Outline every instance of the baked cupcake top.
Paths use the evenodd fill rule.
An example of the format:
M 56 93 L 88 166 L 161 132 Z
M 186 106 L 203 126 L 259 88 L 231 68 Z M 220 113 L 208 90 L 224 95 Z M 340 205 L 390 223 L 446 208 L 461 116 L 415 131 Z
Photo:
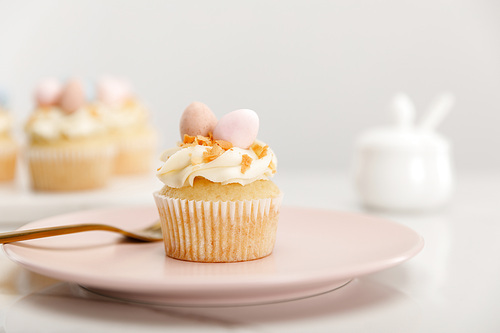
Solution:
M 56 79 L 46 79 L 39 84 L 36 90 L 35 95 L 37 106 L 26 124 L 25 129 L 31 140 L 35 142 L 48 142 L 67 139 L 78 139 L 91 137 L 102 134 L 106 132 L 106 127 L 101 116 L 97 112 L 95 107 L 86 101 L 83 85 L 79 80 L 71 79 L 64 86 Z
M 96 105 L 106 124 L 112 130 L 117 130 L 117 131 L 146 126 L 148 123 L 149 113 L 143 104 L 136 98 L 131 85 L 128 80 L 109 76 L 101 78 L 97 83 L 97 98 Z
M 163 152 L 160 159 L 164 163 L 157 171 L 157 177 L 166 185 L 173 188 L 192 186 L 196 177 L 201 177 L 215 183 L 228 184 L 235 183 L 246 185 L 259 180 L 268 180 L 276 173 L 277 160 L 273 151 L 264 143 L 256 139 L 258 131 L 259 121 L 256 113 L 247 109 L 237 110 L 227 114 L 217 121 L 211 110 L 204 103 L 194 102 L 182 114 L 180 126 L 182 141 L 177 146 Z

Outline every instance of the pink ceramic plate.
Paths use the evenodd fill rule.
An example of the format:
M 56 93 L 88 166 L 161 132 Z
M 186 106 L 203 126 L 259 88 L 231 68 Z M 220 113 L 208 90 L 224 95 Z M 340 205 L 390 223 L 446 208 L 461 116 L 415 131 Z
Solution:
M 248 262 L 224 264 L 191 263 L 172 259 L 165 256 L 162 243 L 133 243 L 124 241 L 120 235 L 98 231 L 34 240 L 4 245 L 5 252 L 14 261 L 35 272 L 58 279 L 77 283 L 91 290 L 111 297 L 153 303 L 184 305 L 219 305 L 273 302 L 305 297 L 329 291 L 344 285 L 353 278 L 394 266 L 416 255 L 423 248 L 423 240 L 419 235 L 407 227 L 381 219 L 357 214 L 290 207 L 282 207 L 275 250 L 270 257 Z M 107 223 L 130 229 L 138 229 L 153 223 L 158 217 L 155 207 L 141 207 L 78 212 L 40 220 L 28 224 L 22 229 L 74 223 L 97 222 Z

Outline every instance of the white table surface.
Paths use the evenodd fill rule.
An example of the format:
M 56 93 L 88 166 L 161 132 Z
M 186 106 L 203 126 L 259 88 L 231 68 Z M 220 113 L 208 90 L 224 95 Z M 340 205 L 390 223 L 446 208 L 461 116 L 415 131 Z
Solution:
M 121 332 L 354 332 L 500 332 L 498 313 L 500 300 L 500 174 L 459 174 L 455 196 L 449 206 L 442 210 L 426 214 L 410 215 L 373 212 L 365 212 L 358 204 L 347 176 L 324 173 L 280 172 L 275 180 L 285 193 L 284 204 L 340 210 L 358 211 L 387 218 L 410 227 L 425 238 L 425 246 L 421 253 L 407 262 L 390 269 L 358 278 L 341 289 L 322 295 L 301 300 L 265 305 L 214 308 L 156 307 L 117 302 L 91 294 L 73 284 L 34 274 L 12 262 L 0 250 L 0 332 Z M 0 218 L 0 231 L 7 231 L 18 227 L 33 217 L 56 213 L 57 207 L 64 212 L 73 209 L 88 209 L 94 206 L 142 204 L 149 201 L 149 194 L 157 183 L 135 179 L 129 183 L 122 181 L 115 182 L 108 191 L 114 193 L 113 200 L 104 191 L 82 195 L 54 196 L 33 195 L 22 190 L 11 196 L 6 188 L 0 189 L 0 201 L 5 202 L 14 202 L 16 195 L 20 198 L 15 210 L 22 211 L 24 205 L 30 207 L 30 213 L 7 220 Z

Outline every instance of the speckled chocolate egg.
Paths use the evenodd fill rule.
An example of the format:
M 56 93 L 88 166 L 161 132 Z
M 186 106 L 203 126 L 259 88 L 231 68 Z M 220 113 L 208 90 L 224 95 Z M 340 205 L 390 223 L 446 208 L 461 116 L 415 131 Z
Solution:
M 209 133 L 213 133 L 214 129 L 217 124 L 217 119 L 215 115 L 208 106 L 203 103 L 199 102 L 192 102 L 184 111 L 181 117 L 180 122 L 180 134 L 182 139 L 185 134 L 192 136 L 200 135 L 204 136 L 208 136 Z

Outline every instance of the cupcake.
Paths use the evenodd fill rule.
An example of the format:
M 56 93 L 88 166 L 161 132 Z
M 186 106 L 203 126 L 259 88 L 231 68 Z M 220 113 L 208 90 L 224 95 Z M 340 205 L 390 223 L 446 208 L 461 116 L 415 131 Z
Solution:
M 32 181 L 32 187 L 37 190 L 56 191 L 74 191 L 99 188 L 105 186 L 111 174 L 114 158 L 114 149 L 105 125 L 95 108 L 86 101 L 82 83 L 76 79 L 70 80 L 63 86 L 57 79 L 46 79 L 40 83 L 36 91 L 36 98 L 37 106 L 27 122 L 25 129 L 29 140 L 26 155 Z
M 182 141 L 176 147 L 166 150 L 161 156 L 162 165 L 157 171 L 157 177 L 166 185 L 154 195 L 162 226 L 166 254 L 170 257 L 183 260 L 199 262 L 236 262 L 258 259 L 270 255 L 274 247 L 282 193 L 270 179 L 276 171 L 277 160 L 272 150 L 263 142 L 256 140 L 259 123 L 258 116 L 252 110 L 238 110 L 227 114 L 218 121 L 210 109 L 202 103 L 194 102 L 183 113 L 180 126 Z
M 116 147 L 116 154 L 114 166 L 114 173 L 123 175 L 130 174 L 137 174 L 150 172 L 153 164 L 153 158 L 156 152 L 156 144 L 157 138 L 156 133 L 149 124 L 149 114 L 146 108 L 134 95 L 131 86 L 128 81 L 121 79 L 110 77 L 104 77 L 99 80 L 97 84 L 97 105 L 100 113 L 108 126 Z
M 5 110 L 5 105 L 0 98 L 0 181 L 6 181 L 13 180 L 15 176 L 16 163 L 17 159 L 18 151 L 18 146 L 11 134 L 13 119 L 11 115 Z

